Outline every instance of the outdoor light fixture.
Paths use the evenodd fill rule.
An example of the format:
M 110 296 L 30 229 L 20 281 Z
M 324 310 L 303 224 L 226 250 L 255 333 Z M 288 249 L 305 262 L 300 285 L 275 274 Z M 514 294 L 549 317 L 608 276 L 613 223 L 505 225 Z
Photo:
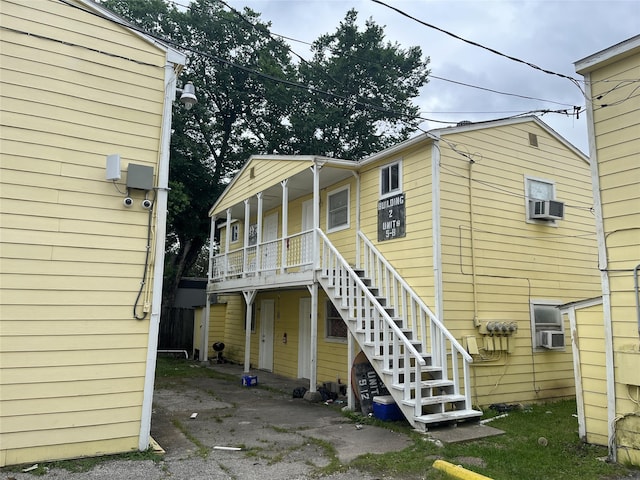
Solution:
M 175 89 L 180 96 L 180 102 L 184 104 L 186 110 L 190 110 L 193 105 L 197 103 L 197 98 L 195 94 L 195 88 L 192 82 L 188 81 L 182 89 Z

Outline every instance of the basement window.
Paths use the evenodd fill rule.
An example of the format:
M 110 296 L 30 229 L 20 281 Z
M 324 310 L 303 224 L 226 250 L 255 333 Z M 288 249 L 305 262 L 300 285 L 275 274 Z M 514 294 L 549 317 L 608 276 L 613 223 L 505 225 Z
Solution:
M 326 315 L 326 336 L 327 340 L 344 341 L 347 339 L 347 326 L 345 322 L 338 311 L 330 300 L 327 300 L 325 309 Z

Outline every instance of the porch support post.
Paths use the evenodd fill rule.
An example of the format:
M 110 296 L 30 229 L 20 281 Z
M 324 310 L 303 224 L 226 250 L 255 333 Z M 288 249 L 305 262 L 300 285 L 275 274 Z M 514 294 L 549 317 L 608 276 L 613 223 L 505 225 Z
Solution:
M 258 200 L 257 221 L 257 228 L 256 251 L 256 259 L 257 271 L 259 274 L 262 270 L 261 245 L 262 241 L 263 210 L 263 191 L 256 194 Z
M 286 269 L 287 263 L 287 255 L 288 251 L 287 246 L 288 238 L 288 231 L 287 227 L 288 223 L 288 179 L 286 179 L 281 182 L 282 190 L 282 229 L 281 252 L 281 268 L 280 270 L 281 274 L 284 274 Z
M 242 290 L 246 305 L 245 326 L 245 345 L 244 368 L 244 373 L 249 373 L 250 369 L 250 357 L 251 333 L 252 307 L 256 294 L 256 290 Z
M 231 234 L 231 210 L 230 208 L 226 210 L 226 220 L 225 243 L 225 255 L 226 259 L 225 264 L 225 279 L 229 272 L 229 261 L 230 259 L 229 254 Z
M 313 175 L 313 224 L 314 230 L 319 229 L 320 215 L 320 199 L 319 176 L 321 166 L 317 163 L 312 167 Z M 314 231 L 313 238 L 313 248 L 312 257 L 314 260 L 314 269 L 318 269 L 320 266 L 320 262 L 319 241 L 318 234 Z M 313 312 L 312 317 L 313 319 Z
M 249 266 L 248 257 L 249 240 L 250 220 L 250 203 L 249 199 L 245 199 L 244 202 L 245 217 L 244 220 L 244 231 L 243 238 L 244 236 L 243 247 L 243 276 L 247 277 L 248 264 Z
M 318 284 L 315 280 L 312 284 L 307 286 L 311 295 L 311 308 L 310 331 L 310 381 L 309 392 L 316 392 L 317 376 L 317 346 L 318 310 Z

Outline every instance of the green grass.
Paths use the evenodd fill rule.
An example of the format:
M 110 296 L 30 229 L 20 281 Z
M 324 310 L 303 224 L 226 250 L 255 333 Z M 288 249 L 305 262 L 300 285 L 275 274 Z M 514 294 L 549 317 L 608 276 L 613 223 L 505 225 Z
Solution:
M 234 382 L 239 380 L 236 376 L 229 374 L 225 374 L 203 366 L 191 360 L 179 359 L 168 357 L 158 357 L 156 365 L 156 384 L 163 386 L 180 382 L 186 378 L 214 378 Z
M 352 465 L 363 470 L 400 477 L 421 474 L 428 478 L 440 478 L 429 471 L 436 457 L 455 464 L 461 464 L 460 457 L 474 457 L 482 460 L 486 466 L 463 466 L 473 471 L 497 480 L 525 479 L 530 480 L 600 480 L 628 474 L 629 470 L 622 466 L 607 463 L 601 460 L 607 453 L 607 448 L 585 444 L 579 440 L 577 419 L 573 416 L 576 411 L 575 401 L 563 401 L 555 403 L 535 405 L 525 411 L 510 412 L 508 417 L 491 421 L 490 426 L 503 430 L 506 434 L 474 441 L 447 445 L 440 448 L 414 432 L 414 444 L 406 450 L 380 455 L 367 455 L 356 460 Z M 546 447 L 543 441 L 539 441 L 543 436 L 546 441 Z
M 121 454 L 65 460 L 50 462 L 39 462 L 37 468 L 28 472 L 35 476 L 42 476 L 52 469 L 63 469 L 73 473 L 84 473 L 90 471 L 99 464 L 115 460 L 131 460 L 138 461 L 151 460 L 157 463 L 162 460 L 163 456 L 150 448 L 144 452 L 136 451 Z M 1 472 L 20 472 L 24 469 L 30 467 L 30 465 L 15 465 L 8 467 L 1 468 Z

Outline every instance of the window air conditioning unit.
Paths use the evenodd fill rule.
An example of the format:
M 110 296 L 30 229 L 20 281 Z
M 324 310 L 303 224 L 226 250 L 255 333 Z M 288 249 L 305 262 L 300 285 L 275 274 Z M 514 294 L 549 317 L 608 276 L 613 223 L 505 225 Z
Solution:
M 530 205 L 531 211 L 529 216 L 533 219 L 554 220 L 563 219 L 564 215 L 564 204 L 565 203 L 553 200 L 531 200 Z
M 538 346 L 548 349 L 565 349 L 565 344 L 564 333 L 559 331 L 539 331 L 538 334 Z

